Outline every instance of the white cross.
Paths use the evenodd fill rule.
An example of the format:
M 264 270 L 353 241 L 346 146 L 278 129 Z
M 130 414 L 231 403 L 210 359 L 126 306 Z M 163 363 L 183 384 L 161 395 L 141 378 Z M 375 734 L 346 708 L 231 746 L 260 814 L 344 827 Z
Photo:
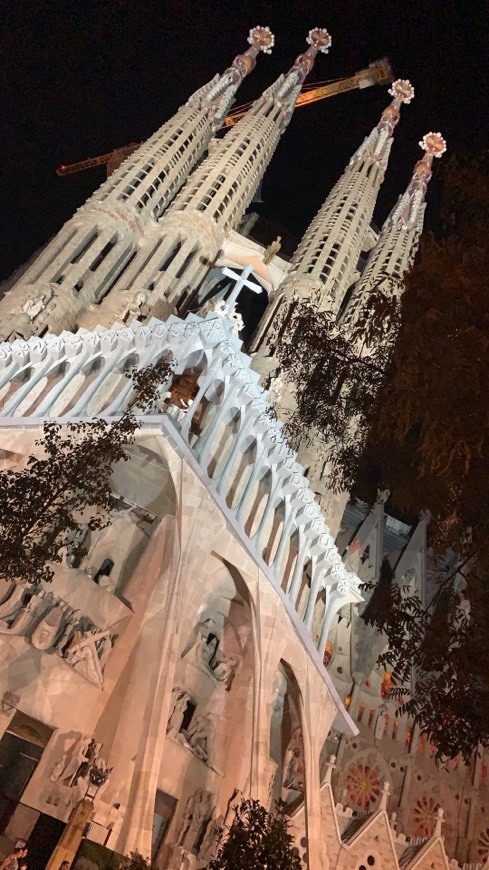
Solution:
M 227 267 L 222 268 L 222 273 L 227 277 L 237 282 L 236 283 L 230 295 L 225 301 L 228 306 L 230 311 L 234 310 L 238 296 L 243 288 L 246 287 L 254 292 L 258 294 L 263 292 L 263 287 L 260 285 L 247 280 L 253 270 L 252 265 L 248 264 L 241 274 L 240 274 Z

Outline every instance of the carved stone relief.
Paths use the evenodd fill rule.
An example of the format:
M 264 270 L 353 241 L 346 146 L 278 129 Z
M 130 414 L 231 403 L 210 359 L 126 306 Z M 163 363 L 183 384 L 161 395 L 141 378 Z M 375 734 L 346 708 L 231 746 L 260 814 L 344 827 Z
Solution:
M 56 653 L 71 666 L 96 686 L 101 687 L 103 683 L 103 670 L 117 637 L 108 630 L 103 631 L 96 627 L 88 617 L 82 615 L 62 599 L 40 587 L 32 587 L 25 581 L 18 581 L 13 584 L 10 593 L 0 608 L 0 634 L 22 636 L 29 639 L 33 647 L 44 652 Z
M 186 806 L 178 840 L 178 844 L 191 852 L 195 852 L 198 844 L 203 832 L 211 817 L 214 810 L 215 803 L 213 793 L 200 787 L 188 800 Z

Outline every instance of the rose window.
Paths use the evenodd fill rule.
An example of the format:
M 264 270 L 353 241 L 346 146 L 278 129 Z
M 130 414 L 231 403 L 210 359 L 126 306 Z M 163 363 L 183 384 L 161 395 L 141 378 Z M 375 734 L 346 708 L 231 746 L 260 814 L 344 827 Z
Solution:
M 486 861 L 489 856 L 489 828 L 485 828 L 487 829 L 481 833 L 479 837 L 478 844 L 478 855 L 482 861 Z
M 437 812 L 440 805 L 431 797 L 423 796 L 417 800 L 413 810 L 413 818 L 415 829 L 415 836 L 420 837 L 430 837 L 434 832 L 437 816 Z
M 346 786 L 350 802 L 356 809 L 365 811 L 370 809 L 376 802 L 381 792 L 379 773 L 376 768 L 372 768 L 367 765 L 358 764 L 351 767 L 348 772 Z

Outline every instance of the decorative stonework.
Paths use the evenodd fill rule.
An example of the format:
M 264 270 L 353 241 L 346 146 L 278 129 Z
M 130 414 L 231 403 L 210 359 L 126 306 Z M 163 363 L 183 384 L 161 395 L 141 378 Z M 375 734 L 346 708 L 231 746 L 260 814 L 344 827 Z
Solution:
M 440 809 L 440 804 L 431 797 L 424 795 L 416 800 L 412 815 L 413 819 L 414 835 L 418 837 L 428 837 L 432 835 L 434 831 L 436 823 L 438 810 Z
M 379 771 L 375 768 L 363 763 L 358 763 L 351 766 L 347 772 L 346 781 L 346 788 L 350 804 L 354 806 L 358 811 L 370 811 L 379 800 L 382 790 L 382 786 Z
M 45 417 L 60 415 L 66 419 L 103 412 L 107 417 L 122 412 L 129 394 L 128 382 L 120 368 L 119 359 L 137 353 L 139 367 L 151 364 L 164 353 L 173 358 L 175 376 L 185 372 L 187 359 L 200 353 L 208 360 L 195 385 L 195 396 L 183 406 L 175 407 L 168 385 L 162 385 L 162 398 L 155 410 L 173 417 L 182 438 L 190 446 L 202 468 L 206 470 L 220 422 L 227 420 L 231 409 L 240 409 L 242 435 L 238 435 L 232 448 L 236 455 L 245 447 L 248 428 L 252 426 L 258 447 L 252 475 L 259 479 L 267 469 L 278 486 L 275 497 L 282 493 L 285 506 L 287 528 L 291 519 L 305 542 L 304 566 L 314 554 L 314 566 L 311 582 L 311 601 L 304 617 L 309 632 L 313 623 L 313 603 L 323 588 L 326 594 L 326 606 L 319 636 L 314 638 L 322 656 L 334 615 L 345 603 L 361 601 L 358 577 L 343 566 L 331 534 L 322 517 L 309 483 L 282 433 L 282 424 L 273 417 L 265 392 L 257 383 L 258 377 L 250 368 L 250 358 L 243 354 L 228 321 L 211 314 L 204 320 L 192 314 L 184 322 L 173 316 L 164 323 L 151 318 L 147 326 L 134 322 L 130 325 L 73 334 L 66 333 L 54 340 L 37 338 L 0 347 L 0 402 L 11 384 L 15 387 L 18 370 L 30 366 L 30 381 L 19 383 L 4 400 L 3 415 L 22 418 L 25 414 Z M 194 424 L 203 400 L 216 406 L 216 415 L 195 440 Z M 97 359 L 100 368 L 95 383 L 88 379 L 85 393 L 78 383 L 76 391 L 70 386 L 75 376 Z M 29 402 L 29 383 L 34 391 L 51 370 L 61 373 L 54 378 L 52 389 L 43 391 L 44 397 L 38 405 L 35 399 Z M 224 660 L 216 662 L 214 677 L 224 683 L 230 680 L 236 663 Z M 223 468 L 215 484 L 224 497 L 229 483 L 229 469 Z M 289 595 L 295 605 L 302 561 L 289 585 Z M 76 665 L 81 668 L 80 656 L 88 659 L 91 641 L 87 638 L 76 652 Z M 285 566 L 280 559 L 279 564 L 270 566 L 280 587 Z M 224 393 L 219 399 L 212 386 L 217 382 L 223 382 Z M 239 519 L 245 514 L 245 504 L 237 504 L 236 514 Z M 66 368 L 60 369 L 60 360 L 66 360 Z
M 481 860 L 485 863 L 489 858 L 489 827 L 480 833 L 478 840 L 478 855 Z

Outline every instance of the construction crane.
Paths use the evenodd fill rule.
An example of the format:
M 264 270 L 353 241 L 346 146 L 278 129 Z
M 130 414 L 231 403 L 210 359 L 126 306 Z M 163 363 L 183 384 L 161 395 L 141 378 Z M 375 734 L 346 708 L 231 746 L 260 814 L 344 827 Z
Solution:
M 296 101 L 296 106 L 301 107 L 356 88 L 363 89 L 377 84 L 382 85 L 387 84 L 393 81 L 393 74 L 389 58 L 383 58 L 370 64 L 368 68 L 361 70 L 352 76 L 324 82 L 317 82 L 303 88 Z M 133 142 L 128 145 L 98 156 L 67 165 L 61 165 L 56 171 L 59 176 L 64 176 L 76 173 L 96 166 L 113 163 L 109 170 L 113 171 L 127 157 L 143 144 L 143 142 Z M 245 115 L 252 103 L 251 102 L 238 107 L 224 119 L 223 129 L 232 127 Z

